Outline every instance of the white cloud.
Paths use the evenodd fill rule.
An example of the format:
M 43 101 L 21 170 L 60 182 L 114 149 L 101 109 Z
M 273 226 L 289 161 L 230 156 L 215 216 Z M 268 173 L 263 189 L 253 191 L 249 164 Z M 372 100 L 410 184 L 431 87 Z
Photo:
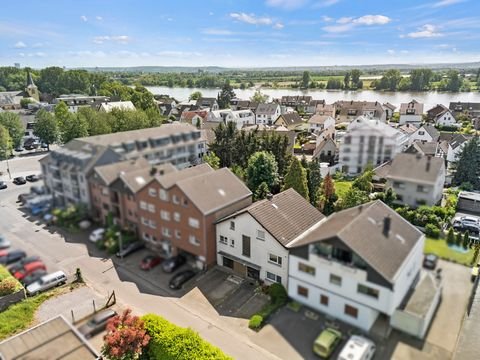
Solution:
M 266 0 L 266 4 L 269 6 L 273 7 L 277 7 L 285 9 L 291 9 L 298 8 L 306 4 L 308 0 Z
M 285 26 L 281 23 L 277 23 L 272 27 L 275 29 L 283 29 L 284 27 Z
M 213 35 L 224 36 L 233 35 L 233 32 L 229 30 L 222 29 L 208 28 L 210 29 L 206 29 L 202 30 L 202 33 L 208 35 Z
M 254 25 L 270 25 L 274 24 L 272 18 L 268 17 L 258 17 L 254 14 L 238 13 L 230 13 L 230 17 L 238 21 Z
M 467 1 L 465 0 L 442 0 L 433 4 L 433 7 L 444 7 L 460 3 Z
M 87 22 L 88 20 L 88 19 L 85 15 L 81 15 L 80 18 L 82 21 Z
M 390 55 L 394 55 L 396 53 L 395 50 L 391 49 L 387 50 L 387 53 Z
M 28 53 L 27 56 L 30 57 L 46 57 L 46 53 L 42 52 L 36 52 L 34 53 Z
M 347 17 L 342 17 L 335 22 L 339 25 L 331 25 L 323 27 L 323 31 L 324 30 L 331 33 L 335 33 L 346 32 L 358 26 L 362 26 L 385 25 L 392 21 L 389 17 L 382 15 L 365 15 L 357 18 Z
M 131 41 L 130 37 L 126 35 L 110 36 L 106 35 L 108 36 L 98 36 L 94 37 L 93 42 L 97 44 L 102 44 L 106 42 L 116 42 L 121 44 L 125 44 Z
M 327 22 L 332 22 L 334 19 L 328 16 L 322 16 L 322 21 Z
M 18 53 L 18 56 L 21 57 L 25 57 L 25 53 Z
M 21 41 L 17 41 L 19 42 L 15 43 L 14 47 L 17 48 L 25 48 L 27 47 L 25 43 Z
M 96 16 L 96 20 L 98 21 L 102 21 L 103 19 L 103 17 L 101 16 Z
M 314 4 L 314 8 L 318 8 L 327 7 L 334 5 L 340 2 L 340 0 L 322 0 L 324 1 L 320 1 Z
M 202 53 L 198 52 L 194 52 L 174 51 L 169 50 L 171 51 L 166 50 L 166 51 L 157 52 L 156 55 L 164 57 L 184 58 L 187 57 L 194 57 L 192 56 L 198 57 L 202 56 Z
M 439 31 L 438 27 L 435 26 L 430 24 L 425 24 L 416 31 L 415 32 L 411 32 L 405 35 L 401 35 L 401 37 L 416 38 L 428 38 L 444 36 Z

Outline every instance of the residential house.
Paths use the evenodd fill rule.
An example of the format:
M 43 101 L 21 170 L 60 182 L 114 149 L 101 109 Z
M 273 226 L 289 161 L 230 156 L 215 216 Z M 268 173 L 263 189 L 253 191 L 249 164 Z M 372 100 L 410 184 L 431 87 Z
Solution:
M 316 113 L 317 107 L 325 105 L 325 100 L 311 100 L 308 105 L 309 106 L 304 107 L 305 114 L 312 115 Z
M 448 140 L 444 140 L 440 141 L 440 146 L 447 149 L 446 158 L 447 162 L 451 164 L 457 162 L 464 147 L 472 137 L 464 134 L 451 134 L 452 136 Z
M 350 123 L 339 149 L 339 161 L 343 172 L 351 175 L 360 173 L 369 165 L 377 166 L 391 159 L 397 154 L 404 150 L 408 141 L 408 137 L 405 134 L 383 122 L 376 120 L 370 120 L 364 117 L 360 117 Z
M 139 205 L 138 214 L 139 220 L 139 233 L 149 247 L 163 256 L 170 256 L 180 253 L 184 254 L 194 261 L 197 267 L 202 268 L 213 265 L 216 261 L 216 239 L 215 222 L 251 204 L 252 200 L 252 194 L 242 181 L 227 168 L 213 170 L 207 163 L 175 172 L 156 176 L 136 193 L 136 199 Z
M 106 113 L 110 112 L 114 110 L 129 111 L 135 111 L 136 109 L 134 105 L 131 101 L 118 101 L 112 102 L 114 101 L 110 102 L 106 102 L 100 104 L 98 108 L 99 113 L 100 112 L 106 112 Z
M 219 106 L 216 98 L 212 98 L 200 97 L 196 102 L 196 106 L 201 109 L 205 109 L 206 108 L 210 110 L 210 111 L 214 111 L 219 110 Z
M 281 114 L 281 108 L 279 104 L 275 103 L 258 104 L 257 108 L 255 112 L 256 118 L 256 124 L 273 125 L 278 118 Z
M 335 120 L 332 116 L 315 114 L 308 120 L 309 130 L 310 132 L 318 134 L 326 132 L 325 134 L 331 136 L 333 139 L 335 135 Z
M 302 126 L 306 124 L 297 112 L 291 112 L 293 113 L 288 113 L 280 115 L 277 119 L 273 124 L 273 125 L 278 126 L 283 126 L 290 130 L 302 130 Z
M 305 96 L 300 95 L 296 96 L 283 96 L 280 100 L 280 104 L 283 106 L 291 107 L 297 110 L 303 110 L 309 105 L 312 100 L 312 96 Z M 300 107 L 301 109 L 298 108 Z
M 108 134 L 75 139 L 53 151 L 40 160 L 46 188 L 48 192 L 53 194 L 56 202 L 60 205 L 82 203 L 91 206 L 87 179 L 95 167 L 120 161 L 143 157 L 152 165 L 171 163 L 178 168 L 184 168 L 201 162 L 206 150 L 206 142 L 202 135 L 201 131 L 190 125 L 186 124 L 174 123 L 176 124 L 166 124 L 159 127 Z
M 398 126 L 398 129 L 403 132 L 403 133 L 409 137 L 419 129 L 414 125 L 410 123 L 407 123 L 400 126 Z
M 62 95 L 59 97 L 54 99 L 53 102 L 55 104 L 62 102 L 66 104 L 70 112 L 74 113 L 78 112 L 78 109 L 82 107 L 90 107 L 94 109 L 98 109 L 101 104 L 110 102 L 110 97 L 104 96 L 91 96 L 79 94 L 71 94 L 67 95 Z
M 442 156 L 438 154 L 439 143 L 435 142 L 431 142 L 415 141 L 405 150 L 405 153 L 414 154 L 419 154 L 423 156 L 437 156 L 442 157 Z
M 426 205 L 431 206 L 439 204 L 442 198 L 446 174 L 445 163 L 442 158 L 430 156 L 423 156 L 419 153 L 415 154 L 403 153 L 395 156 L 387 176 L 387 180 L 386 187 L 393 189 L 397 196 L 396 203 L 413 207 L 417 207 L 421 205 Z
M 385 112 L 386 118 L 388 120 L 390 120 L 395 112 L 396 106 L 388 102 L 382 104 L 382 106 Z
M 443 111 L 448 110 L 448 108 L 442 104 L 437 104 L 436 106 L 430 109 L 426 112 L 426 116 L 427 122 L 435 122 L 435 120 L 439 114 L 445 112 Z
M 336 157 L 338 153 L 338 148 L 336 142 L 329 136 L 323 137 L 325 136 L 318 136 L 316 146 L 313 154 L 313 158 L 319 160 L 319 162 L 327 162 L 332 166 L 335 161 Z
M 235 122 L 237 129 L 241 129 L 244 126 L 251 125 L 255 125 L 255 114 L 250 110 L 240 110 L 222 109 L 224 110 L 210 111 L 206 119 L 210 122 L 222 123 L 226 124 L 229 122 Z
M 406 123 L 412 124 L 418 127 L 421 125 L 424 105 L 420 103 L 415 100 L 410 101 L 412 102 L 406 103 L 402 103 L 400 107 L 400 114 L 399 125 L 408 124 Z
M 231 108 L 234 110 L 250 110 L 254 112 L 255 112 L 257 107 L 258 107 L 258 102 L 256 102 L 248 100 L 239 100 L 236 105 L 236 106 Z
M 315 114 L 327 116 L 329 116 L 335 119 L 336 117 L 336 105 L 334 104 L 321 104 L 317 105 L 315 110 Z
M 206 110 L 195 110 L 193 111 L 183 111 L 181 114 L 180 118 L 180 122 L 182 122 L 190 124 L 194 126 L 198 126 L 198 124 L 202 125 L 205 121 L 207 121 L 210 111 Z
M 386 113 L 382 105 L 378 102 L 356 101 L 337 101 L 335 104 L 337 110 L 336 119 L 337 123 L 350 122 L 356 119 L 360 116 L 363 116 L 364 118 L 386 122 Z
M 219 220 L 216 225 L 217 243 L 217 263 L 232 270 L 237 274 L 256 280 L 264 281 L 268 284 L 280 283 L 287 289 L 288 273 L 288 244 L 325 217 L 321 213 L 293 189 L 288 189 L 267 199 L 256 202 L 230 215 Z
M 415 132 L 410 135 L 409 140 L 409 144 L 411 144 L 418 141 L 421 142 L 437 142 L 439 139 L 440 133 L 433 125 L 427 124 L 423 124 L 425 125 L 420 126 Z
M 387 205 L 378 200 L 335 213 L 325 219 L 290 243 L 288 293 L 290 298 L 309 307 L 357 327 L 368 332 L 377 322 L 389 325 L 391 317 L 409 296 L 420 275 L 423 257 L 424 239 L 423 233 L 410 224 Z
M 450 102 L 449 106 L 449 110 L 452 112 L 455 117 L 462 114 L 466 115 L 471 118 L 475 118 L 480 117 L 480 103 L 468 102 Z
M 448 109 L 443 110 L 445 111 L 439 113 L 435 116 L 433 120 L 436 126 L 453 127 L 459 127 L 462 125 L 458 123 L 457 122 L 452 112 Z

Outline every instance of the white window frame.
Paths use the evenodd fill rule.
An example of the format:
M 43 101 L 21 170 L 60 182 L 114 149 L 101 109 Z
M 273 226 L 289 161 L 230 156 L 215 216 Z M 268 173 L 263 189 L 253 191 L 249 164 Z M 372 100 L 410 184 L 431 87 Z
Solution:
M 268 262 L 272 264 L 274 264 L 281 267 L 282 265 L 283 260 L 281 256 L 278 256 L 274 254 L 270 253 L 268 255 Z M 276 258 L 276 260 L 272 260 L 272 256 L 274 258 Z
M 148 211 L 152 213 L 155 213 L 155 205 L 153 204 L 148 204 Z
M 156 223 L 155 221 L 150 219 L 149 222 L 149 227 L 152 229 L 156 229 Z
M 180 204 L 180 200 L 177 195 L 174 194 L 172 198 L 173 203 L 177 205 Z
M 265 232 L 266 231 L 257 229 L 257 235 L 256 237 L 258 240 L 265 241 Z M 259 236 L 261 235 L 263 234 L 263 236 Z
M 179 239 L 181 238 L 181 234 L 180 230 L 176 229 L 175 232 L 175 238 Z
M 189 243 L 196 246 L 200 246 L 200 240 L 194 235 L 189 235 Z
M 181 216 L 179 212 L 174 212 L 173 217 L 175 222 L 180 222 L 181 218 Z
M 228 238 L 226 236 L 220 235 L 219 238 L 219 242 L 222 244 L 228 245 Z
M 159 198 L 163 201 L 168 201 L 168 192 L 166 190 L 162 189 L 160 189 L 159 192 Z
M 144 201 L 140 201 L 140 205 L 139 203 L 140 209 L 145 210 L 147 210 L 147 203 Z
M 146 226 L 149 226 L 149 220 L 143 217 L 141 217 L 141 223 Z
M 165 221 L 170 221 L 170 212 L 169 212 L 165 210 L 161 210 L 160 213 L 161 219 Z
M 188 221 L 188 225 L 193 228 L 198 229 L 200 228 L 200 221 L 198 219 L 191 217 L 189 217 Z
M 162 235 L 166 237 L 171 237 L 171 232 L 169 228 L 163 227 L 162 230 Z
M 154 197 L 158 196 L 157 195 L 157 192 L 155 188 L 149 188 L 148 191 L 149 196 Z

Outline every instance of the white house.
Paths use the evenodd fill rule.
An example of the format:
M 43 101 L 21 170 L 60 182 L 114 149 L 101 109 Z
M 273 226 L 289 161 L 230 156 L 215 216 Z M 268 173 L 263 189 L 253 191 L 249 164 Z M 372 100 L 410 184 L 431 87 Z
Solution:
M 409 123 L 418 126 L 422 123 L 422 119 L 424 104 L 420 103 L 415 100 L 410 101 L 412 102 L 406 103 L 402 103 L 400 109 L 400 115 L 399 124 L 401 125 Z
M 325 217 L 321 213 L 293 189 L 289 189 L 267 199 L 259 201 L 219 221 L 216 226 L 217 242 L 217 261 L 219 265 L 229 268 L 239 275 L 271 283 L 277 282 L 287 287 L 288 277 L 288 252 L 287 245 L 294 239 Z
M 377 320 L 389 322 L 390 318 L 406 298 L 419 276 L 422 267 L 424 240 L 424 235 L 389 207 L 380 201 L 375 201 L 335 213 L 325 219 L 290 243 L 288 293 L 291 298 L 314 309 L 360 328 L 368 332 Z
M 310 132 L 315 133 L 321 133 L 324 131 L 328 130 L 328 133 L 335 133 L 335 120 L 332 116 L 315 114 L 308 120 L 309 130 Z
M 403 151 L 408 141 L 408 137 L 400 131 L 379 120 L 370 120 L 362 116 L 349 124 L 346 135 L 343 138 L 339 151 L 339 161 L 343 172 L 347 174 L 357 174 L 362 172 L 367 165 L 371 165 L 376 166 L 390 160 L 397 154 Z
M 435 124 L 438 126 L 458 127 L 462 124 L 458 124 L 454 116 L 450 110 L 446 109 L 444 111 L 436 115 L 434 119 Z
M 448 149 L 446 155 L 446 159 L 449 163 L 453 163 L 457 162 L 462 151 L 464 147 L 468 142 L 470 139 L 470 137 L 468 137 L 463 134 L 456 134 L 456 135 L 452 137 L 448 142 L 447 140 L 448 145 Z
M 260 124 L 271 125 L 276 121 L 281 114 L 281 108 L 279 104 L 275 103 L 269 103 L 267 104 L 258 104 L 257 108 L 255 112 L 256 118 L 256 124 Z
M 440 134 L 439 132 L 433 125 L 425 124 L 420 127 L 413 133 L 409 136 L 409 140 L 408 140 L 410 145 L 415 142 L 437 142 L 439 138 Z
M 222 122 L 225 124 L 229 122 L 233 122 L 237 125 L 237 129 L 241 129 L 245 125 L 255 125 L 255 114 L 250 110 L 236 110 L 236 111 L 229 109 L 221 109 L 223 110 L 210 111 L 207 117 L 207 121 L 214 122 Z
M 105 102 L 100 105 L 98 111 L 103 112 L 110 112 L 115 109 L 118 110 L 124 111 L 128 111 L 128 110 L 132 111 L 136 110 L 135 106 L 134 105 L 131 101 L 120 101 L 116 102 Z
M 414 208 L 423 205 L 433 206 L 439 203 L 442 198 L 446 174 L 444 158 L 428 156 L 423 156 L 419 154 L 402 153 L 395 156 L 387 175 L 386 187 L 393 189 L 397 196 L 396 203 L 410 206 Z

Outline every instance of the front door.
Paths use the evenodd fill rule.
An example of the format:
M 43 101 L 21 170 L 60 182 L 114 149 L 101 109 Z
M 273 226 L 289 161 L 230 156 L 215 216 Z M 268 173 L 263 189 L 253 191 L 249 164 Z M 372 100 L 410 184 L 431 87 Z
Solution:
M 251 278 L 255 280 L 259 280 L 260 276 L 260 271 L 251 267 L 247 267 L 247 277 Z
M 246 266 L 236 261 L 234 261 L 233 264 L 233 268 L 234 272 L 242 276 L 244 276 L 247 274 L 246 267 Z

